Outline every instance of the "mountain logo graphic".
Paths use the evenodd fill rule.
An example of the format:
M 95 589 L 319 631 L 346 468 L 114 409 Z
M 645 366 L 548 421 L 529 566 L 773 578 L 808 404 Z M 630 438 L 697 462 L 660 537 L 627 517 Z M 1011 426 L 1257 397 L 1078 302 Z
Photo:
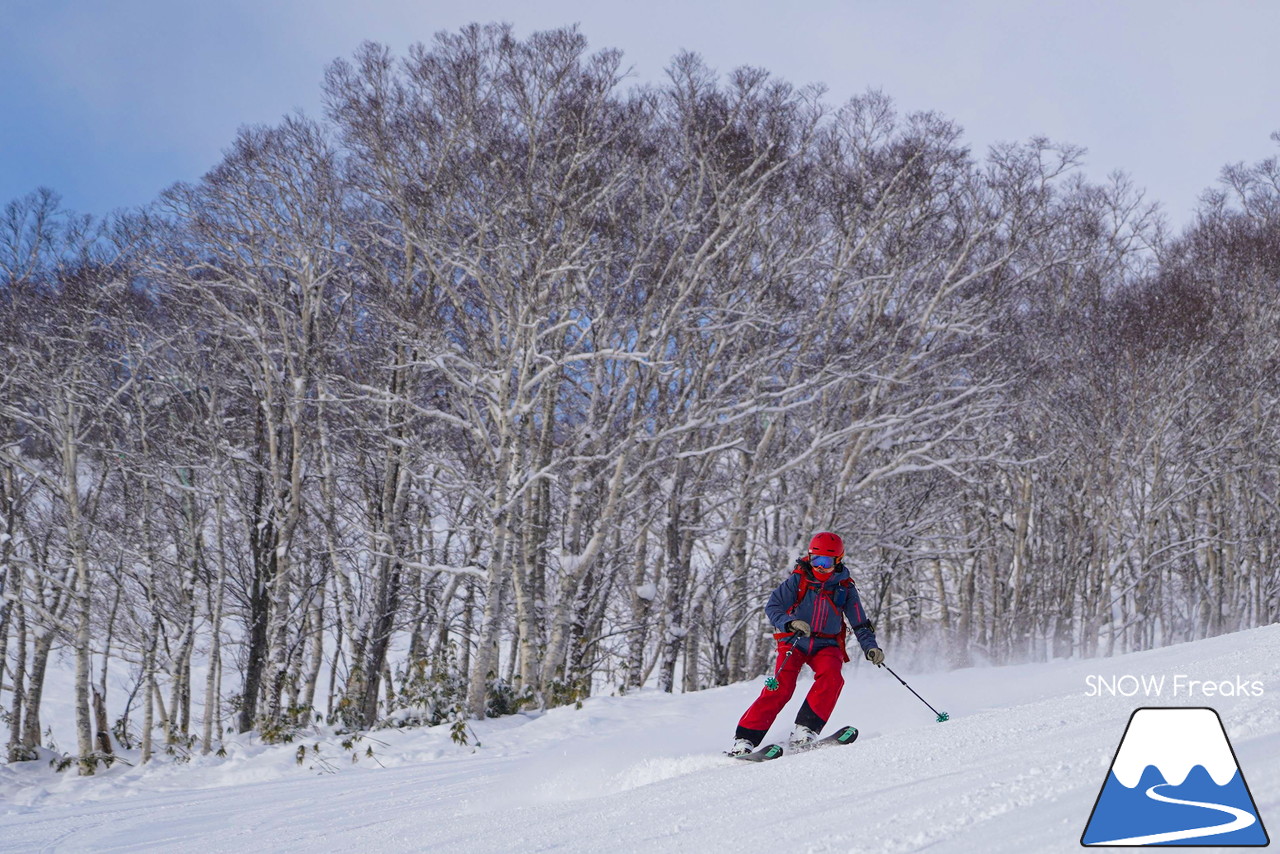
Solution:
M 1196 846 L 1259 847 L 1269 845 L 1269 838 L 1217 712 L 1211 708 L 1175 707 L 1146 707 L 1133 712 L 1080 841 L 1083 846 Z

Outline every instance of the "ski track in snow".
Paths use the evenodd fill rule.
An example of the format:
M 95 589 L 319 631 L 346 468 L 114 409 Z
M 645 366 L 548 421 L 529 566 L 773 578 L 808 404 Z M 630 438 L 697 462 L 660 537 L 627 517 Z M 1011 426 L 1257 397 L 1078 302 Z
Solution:
M 738 717 L 761 688 L 761 680 L 682 696 L 646 690 L 630 697 L 594 697 L 582 707 L 476 723 L 482 748 L 453 746 L 446 728 L 373 732 L 380 769 L 366 758 L 326 775 L 295 764 L 297 744 L 268 747 L 236 743 L 227 760 L 197 757 L 187 766 L 116 767 L 99 778 L 79 779 L 28 763 L 0 767 L 0 852 L 162 851 L 229 852 L 544 852 L 859 852 L 1074 852 L 1130 715 L 1140 705 L 1214 706 L 1221 715 L 1263 819 L 1280 814 L 1280 710 L 1272 692 L 1280 691 L 1280 625 L 1227 636 L 1117 658 L 918 674 L 895 669 L 952 720 L 942 724 L 896 681 L 861 662 L 846 667 L 846 686 L 828 731 L 850 722 L 863 731 L 857 743 L 752 765 L 723 757 Z M 1085 697 L 1086 674 L 1187 674 L 1196 679 L 1259 679 L 1266 688 L 1263 697 Z M 769 737 L 783 740 L 808 681 L 804 681 Z M 333 739 L 319 741 L 332 760 L 337 751 Z

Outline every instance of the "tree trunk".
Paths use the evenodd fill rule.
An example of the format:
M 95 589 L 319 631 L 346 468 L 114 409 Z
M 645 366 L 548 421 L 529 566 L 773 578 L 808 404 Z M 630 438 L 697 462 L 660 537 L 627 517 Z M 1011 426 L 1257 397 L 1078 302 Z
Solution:
M 655 571 L 652 576 L 654 581 L 649 581 L 648 554 L 649 531 L 647 525 L 639 534 L 638 549 L 631 579 L 632 585 L 630 596 L 632 626 L 627 641 L 626 673 L 625 686 L 627 690 L 637 690 L 643 687 L 645 653 L 649 635 L 648 628 L 658 583 L 661 579 L 660 572 Z
M 97 730 L 96 735 L 97 751 L 108 756 L 113 755 L 113 751 L 110 736 L 110 727 L 106 707 L 105 697 L 95 687 L 92 692 L 94 716 Z
M 314 710 L 315 698 L 319 675 L 323 666 L 324 643 L 323 604 L 323 588 L 318 593 L 319 601 L 312 607 L 309 618 L 308 642 L 310 649 L 310 655 L 300 705 L 309 710 Z
M 153 750 L 154 709 L 153 698 L 156 691 L 155 668 L 155 649 L 157 642 L 155 636 L 159 630 L 153 628 L 152 637 L 148 639 L 148 647 L 143 656 L 142 693 L 144 712 L 141 751 L 141 761 L 144 765 L 150 761 Z
M 14 762 L 30 758 L 23 740 L 23 730 L 22 725 L 27 694 L 26 682 L 27 668 L 27 629 L 24 609 L 20 597 L 14 603 L 16 630 L 13 664 L 11 669 L 12 679 L 12 702 L 8 744 L 7 761 Z M 16 586 L 14 592 L 21 595 L 21 588 Z
M 378 604 L 363 670 L 367 675 L 367 682 L 364 688 L 361 715 L 365 727 L 372 727 L 377 719 L 379 681 L 386 666 L 386 659 L 395 619 L 399 609 L 400 565 L 397 559 L 387 559 L 382 571 L 376 600 Z
M 484 719 L 486 712 L 487 685 L 497 666 L 496 655 L 499 624 L 501 615 L 503 578 L 502 573 L 496 566 L 491 566 L 486 587 L 486 596 L 480 631 L 470 672 L 467 696 L 467 711 L 474 719 Z M 495 553 L 495 561 L 501 561 Z
M 227 569 L 227 553 L 228 545 L 225 538 L 225 501 L 219 489 L 215 498 L 216 527 L 218 547 L 218 568 L 213 587 L 209 592 L 210 630 L 210 649 L 205 688 L 204 717 L 202 728 L 202 755 L 211 753 L 215 717 L 219 716 L 220 700 L 221 636 Z
M 65 483 L 64 497 L 68 514 L 67 527 L 68 541 L 75 570 L 75 591 L 78 608 L 74 647 L 75 657 L 75 722 L 77 735 L 78 771 L 80 776 L 92 776 L 94 772 L 90 687 L 91 617 L 92 594 L 81 510 L 78 473 L 79 458 L 74 436 L 69 429 L 64 433 L 62 453 Z M 65 401 L 66 425 L 78 424 L 74 403 Z
M 268 625 L 270 613 L 270 584 L 276 570 L 276 539 L 265 494 L 265 483 L 258 477 L 254 506 L 256 517 L 250 520 L 249 536 L 253 575 L 250 582 L 248 618 L 248 641 L 244 682 L 238 720 L 238 732 L 246 732 L 253 729 L 256 722 L 259 698 L 268 652 Z
M 33 750 L 41 745 L 42 730 L 40 720 L 40 713 L 44 680 L 47 670 L 48 659 L 52 648 L 55 633 L 51 631 L 36 637 L 32 653 L 32 663 L 25 693 L 26 705 L 24 715 L 21 744 L 25 748 Z
M 14 565 L 13 554 L 17 520 L 15 507 L 13 474 L 12 467 L 7 466 L 0 470 L 0 502 L 3 502 L 5 528 L 0 539 L 0 579 L 0 708 L 3 708 L 3 694 L 5 686 L 5 674 L 8 668 L 7 662 L 8 642 L 17 595 L 9 592 L 17 590 L 20 570 Z
M 666 619 L 659 668 L 659 689 L 670 694 L 674 690 L 676 665 L 687 633 L 685 618 L 691 584 L 691 551 L 693 536 L 692 530 L 683 530 L 683 495 L 684 479 L 683 472 L 679 472 L 674 479 L 669 504 L 665 534 L 666 562 L 668 572 L 665 602 Z M 698 516 L 695 501 L 692 516 Z

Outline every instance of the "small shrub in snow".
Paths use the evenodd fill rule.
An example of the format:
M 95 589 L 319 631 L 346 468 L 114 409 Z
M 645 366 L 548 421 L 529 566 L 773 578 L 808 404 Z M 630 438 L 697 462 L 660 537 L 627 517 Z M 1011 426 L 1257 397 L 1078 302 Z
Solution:
M 116 755 L 99 752 L 94 752 L 85 757 L 74 756 L 69 754 L 62 754 L 51 758 L 49 764 L 56 772 L 61 773 L 71 768 L 82 765 L 95 769 L 99 767 L 110 768 L 116 761 L 122 761 Z
M 589 676 L 581 676 L 567 680 L 560 675 L 549 683 L 549 687 L 546 699 L 549 707 L 572 705 L 577 709 L 582 709 L 582 701 L 591 696 L 591 681 Z
M 468 743 L 467 725 L 464 717 L 460 717 L 451 724 L 450 733 L 450 737 L 453 742 L 465 747 Z
M 260 737 L 264 743 L 270 744 L 290 743 L 301 734 L 312 718 L 313 711 L 309 706 L 291 705 L 284 711 L 279 722 L 271 723 L 264 723 L 259 730 Z
M 195 735 L 175 736 L 173 740 L 165 744 L 163 749 L 165 754 L 173 758 L 176 764 L 186 764 L 190 762 L 192 757 L 192 751 L 197 740 Z
M 117 743 L 125 749 L 129 750 L 133 749 L 139 745 L 139 741 L 136 741 L 129 729 L 129 724 L 127 715 L 118 718 L 112 728 L 112 733 Z
M 442 654 L 429 661 L 424 658 L 414 660 L 399 675 L 401 689 L 396 699 L 397 705 L 375 728 L 433 726 L 455 719 L 455 710 L 464 704 L 466 693 L 465 676 L 450 666 L 450 655 Z
M 487 692 L 486 713 L 488 717 L 496 717 L 516 714 L 526 702 L 532 699 L 530 691 L 522 696 L 518 696 L 516 690 L 505 680 L 490 673 Z
M 40 758 L 38 749 L 37 748 L 11 744 L 8 751 L 9 762 L 22 762 L 35 761 Z

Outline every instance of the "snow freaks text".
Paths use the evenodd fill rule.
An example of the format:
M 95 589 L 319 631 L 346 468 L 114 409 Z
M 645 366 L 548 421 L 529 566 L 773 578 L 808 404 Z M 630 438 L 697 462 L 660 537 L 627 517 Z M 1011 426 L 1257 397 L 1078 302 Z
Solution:
M 1226 697 L 1262 697 L 1266 691 L 1261 680 L 1247 680 L 1239 675 L 1233 680 L 1212 680 L 1194 679 L 1184 674 L 1166 675 L 1108 675 L 1093 674 L 1086 676 L 1086 697 L 1131 697 L 1139 695 L 1147 697 L 1195 697 L 1199 698 Z

